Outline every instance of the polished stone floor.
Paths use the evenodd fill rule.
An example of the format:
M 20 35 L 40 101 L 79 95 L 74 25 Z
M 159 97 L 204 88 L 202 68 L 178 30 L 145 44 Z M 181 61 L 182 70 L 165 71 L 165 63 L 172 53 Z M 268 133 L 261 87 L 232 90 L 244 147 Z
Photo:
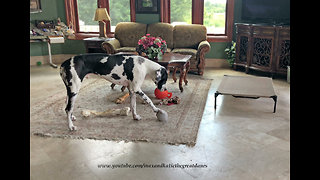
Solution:
M 277 112 L 273 114 L 273 100 L 268 98 L 252 99 L 235 98 L 231 96 L 218 96 L 216 111 L 214 107 L 214 94 L 224 74 L 232 75 L 253 76 L 244 72 L 218 68 L 206 68 L 204 76 L 214 79 L 210 90 L 198 134 L 196 146 L 191 147 L 142 142 L 117 142 L 102 140 L 83 140 L 42 137 L 30 135 L 30 169 L 31 179 L 36 180 L 61 180 L 73 179 L 77 180 L 88 179 L 116 179 L 120 180 L 131 179 L 148 180 L 152 179 L 159 180 L 165 179 L 170 180 L 187 180 L 191 179 L 212 180 L 290 180 L 290 84 L 284 79 L 277 78 L 273 80 L 274 88 L 278 97 Z M 54 94 L 57 89 L 65 88 L 59 76 L 59 70 L 46 65 L 39 67 L 30 67 L 30 105 Z M 150 165 L 169 166 L 156 168 L 146 167 L 142 168 L 138 165 L 152 166 Z M 193 167 L 188 167 L 184 165 L 196 165 Z M 115 167 L 123 165 L 120 169 Z M 139 166 L 131 168 L 134 164 Z

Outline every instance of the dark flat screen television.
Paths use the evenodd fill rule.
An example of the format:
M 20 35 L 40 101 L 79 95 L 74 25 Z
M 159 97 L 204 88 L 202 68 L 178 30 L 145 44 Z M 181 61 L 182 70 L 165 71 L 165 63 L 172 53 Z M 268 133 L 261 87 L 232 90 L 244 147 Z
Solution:
M 284 25 L 290 25 L 290 0 L 242 0 L 242 20 L 243 22 L 252 23 L 261 23 L 279 25 L 277 24 Z

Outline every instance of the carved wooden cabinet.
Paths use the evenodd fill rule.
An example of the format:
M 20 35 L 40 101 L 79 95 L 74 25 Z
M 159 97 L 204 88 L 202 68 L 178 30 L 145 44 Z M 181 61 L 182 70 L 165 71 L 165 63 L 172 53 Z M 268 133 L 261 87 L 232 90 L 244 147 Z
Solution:
M 271 73 L 271 75 L 276 74 L 287 74 L 287 66 L 290 66 L 290 27 L 286 26 L 269 26 L 257 24 L 244 24 L 240 23 L 236 25 L 237 31 L 236 54 L 236 58 L 234 64 L 234 70 L 239 66 L 245 67 L 247 74 L 251 68 L 252 69 Z

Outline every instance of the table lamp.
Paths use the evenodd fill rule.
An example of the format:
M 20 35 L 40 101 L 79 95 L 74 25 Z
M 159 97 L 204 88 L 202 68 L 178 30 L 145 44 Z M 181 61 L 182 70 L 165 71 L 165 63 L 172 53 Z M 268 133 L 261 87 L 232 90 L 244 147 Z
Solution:
M 112 20 L 111 19 L 107 11 L 106 12 L 106 8 L 97 8 L 96 11 L 94 19 L 94 21 L 99 21 L 99 37 L 106 37 L 106 31 L 105 24 L 104 20 L 108 21 Z

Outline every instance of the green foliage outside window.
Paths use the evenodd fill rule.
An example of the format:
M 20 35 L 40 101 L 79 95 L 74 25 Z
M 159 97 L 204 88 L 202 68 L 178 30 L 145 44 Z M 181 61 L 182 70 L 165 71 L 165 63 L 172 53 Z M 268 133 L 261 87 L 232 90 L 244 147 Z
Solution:
M 85 25 L 98 25 L 98 22 L 94 21 L 94 17 L 97 6 L 97 0 L 78 0 L 78 12 L 79 20 L 84 21 Z
M 206 26 L 209 33 L 224 33 L 225 23 L 226 15 L 225 17 L 226 7 L 226 0 L 220 0 L 216 1 L 212 0 L 204 0 L 204 15 L 203 24 Z M 192 0 L 171 0 L 170 3 L 171 3 L 170 12 L 171 23 L 176 22 L 186 22 L 187 24 L 191 24 L 192 22 Z
M 171 7 L 170 8 L 171 23 L 174 22 L 187 22 L 185 23 L 191 24 L 192 22 L 192 0 L 171 0 L 170 3 Z
M 223 28 L 225 27 L 225 19 L 226 3 L 218 3 L 211 0 L 204 0 L 204 18 L 203 22 L 205 26 L 214 28 L 218 27 Z M 191 25 L 192 21 L 192 0 L 170 0 L 171 6 L 170 11 L 171 18 L 171 22 L 185 22 Z M 130 22 L 130 0 L 109 0 L 110 13 L 111 21 L 111 26 L 116 26 L 117 23 L 122 22 Z M 97 0 L 78 0 L 78 12 L 79 20 L 84 22 L 85 25 L 97 25 L 99 23 L 93 20 L 96 8 L 97 8 Z
M 130 0 L 109 0 L 110 6 L 109 4 L 110 8 L 111 26 L 116 26 L 117 23 L 122 22 L 130 22 Z
M 130 0 L 109 0 L 110 13 L 111 21 L 111 26 L 116 26 L 117 23 L 122 22 L 129 22 L 130 20 Z M 97 22 L 93 20 L 97 6 L 97 0 L 78 0 L 78 12 L 79 20 L 83 21 L 85 25 L 98 25 L 98 22 Z
M 226 4 L 217 3 L 213 3 L 209 1 L 205 1 L 204 10 L 204 25 L 208 26 L 209 27 L 213 26 L 216 27 L 225 27 L 225 18 Z

